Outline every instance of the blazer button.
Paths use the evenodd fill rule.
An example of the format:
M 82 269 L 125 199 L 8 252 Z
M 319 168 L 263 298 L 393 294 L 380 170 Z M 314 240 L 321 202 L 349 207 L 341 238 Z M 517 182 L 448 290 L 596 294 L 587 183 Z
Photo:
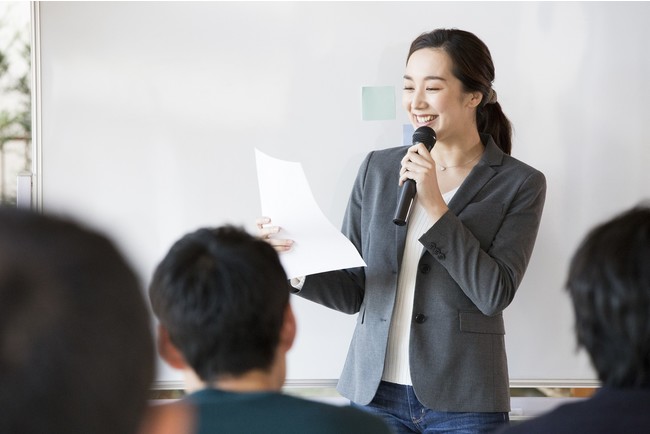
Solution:
M 420 313 L 416 315 L 415 318 L 416 323 L 421 324 L 425 322 L 426 320 L 426 316 L 423 314 Z
M 421 265 L 420 266 L 420 272 L 424 274 L 426 274 L 430 271 L 430 267 L 431 268 L 429 264 L 423 264 Z
M 445 259 L 445 255 L 442 253 L 441 253 L 437 255 L 437 257 L 439 260 L 443 260 Z

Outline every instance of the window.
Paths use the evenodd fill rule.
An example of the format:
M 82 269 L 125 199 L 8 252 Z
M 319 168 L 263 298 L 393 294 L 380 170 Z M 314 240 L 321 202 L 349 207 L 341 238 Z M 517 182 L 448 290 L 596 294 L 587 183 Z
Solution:
M 22 172 L 31 172 L 31 81 L 30 2 L 0 2 L 0 204 L 16 204 L 16 196 L 17 176 Z

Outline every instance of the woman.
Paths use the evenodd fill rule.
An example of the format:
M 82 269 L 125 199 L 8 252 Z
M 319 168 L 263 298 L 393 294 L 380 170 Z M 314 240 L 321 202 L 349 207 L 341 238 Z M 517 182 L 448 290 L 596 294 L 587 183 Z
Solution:
M 437 141 L 430 153 L 423 144 L 371 152 L 361 165 L 344 218 L 343 231 L 361 253 L 368 267 L 310 275 L 300 282 L 292 282 L 298 295 L 346 313 L 360 312 L 338 388 L 341 394 L 369 411 L 381 415 L 397 433 L 442 432 L 484 433 L 508 421 L 510 399 L 502 311 L 510 304 L 521 281 L 533 250 L 544 203 L 546 187 L 544 174 L 510 156 L 512 130 L 492 88 L 494 68 L 489 50 L 474 34 L 459 30 L 438 29 L 415 38 L 409 51 L 404 78 L 403 105 L 414 127 L 429 126 L 436 131 Z M 400 186 L 408 179 L 416 181 L 417 191 L 407 226 L 398 226 L 392 223 Z M 291 247 L 291 241 L 271 237 L 280 230 L 266 217 L 257 220 L 259 233 L 281 252 Z

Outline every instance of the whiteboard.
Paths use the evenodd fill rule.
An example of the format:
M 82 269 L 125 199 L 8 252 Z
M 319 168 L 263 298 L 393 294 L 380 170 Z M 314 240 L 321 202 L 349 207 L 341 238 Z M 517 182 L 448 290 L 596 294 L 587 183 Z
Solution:
M 578 242 L 593 225 L 650 196 L 650 145 L 647 133 L 650 66 L 650 4 L 645 2 L 479 2 L 197 2 L 45 2 L 35 4 L 36 138 L 37 200 L 43 210 L 72 214 L 111 234 L 135 265 L 145 286 L 157 262 L 178 237 L 200 226 L 233 223 L 254 231 L 252 222 L 260 213 L 254 155 L 256 147 L 269 155 L 302 164 L 317 202 L 331 222 L 339 227 L 358 166 L 368 151 L 400 145 L 407 118 L 400 107 L 402 77 L 408 45 L 419 33 L 439 27 L 456 27 L 474 32 L 490 47 L 496 66 L 495 90 L 515 129 L 513 155 L 544 172 L 548 182 L 547 202 L 531 264 L 512 305 L 505 312 L 508 354 L 512 385 L 578 385 L 596 382 L 585 353 L 575 352 L 570 303 L 563 287 L 567 263 Z M 299 332 L 294 349 L 289 353 L 288 383 L 315 383 L 338 379 L 356 319 L 295 297 L 291 301 L 297 313 Z M 395 86 L 397 114 L 394 120 L 362 121 L 361 88 L 365 86 Z M 181 379 L 178 373 L 159 361 L 158 384 L 170 386 Z

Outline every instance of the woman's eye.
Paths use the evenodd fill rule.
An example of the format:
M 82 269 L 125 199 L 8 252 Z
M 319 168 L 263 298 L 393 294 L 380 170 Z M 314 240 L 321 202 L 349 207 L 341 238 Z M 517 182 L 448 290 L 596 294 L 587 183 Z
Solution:
M 433 87 L 428 87 L 427 86 L 426 91 L 439 91 L 440 89 L 441 88 Z
M 404 86 L 403 90 L 406 91 L 412 91 L 413 89 L 413 87 L 408 86 Z

